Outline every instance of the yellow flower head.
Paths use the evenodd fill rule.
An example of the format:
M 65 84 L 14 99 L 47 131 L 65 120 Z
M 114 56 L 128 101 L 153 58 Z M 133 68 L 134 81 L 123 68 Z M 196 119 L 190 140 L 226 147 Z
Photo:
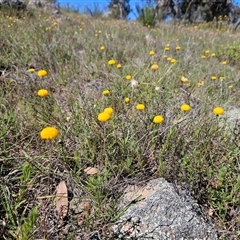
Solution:
M 205 54 L 209 54 L 210 52 L 210 50 L 206 50 L 205 53 Z
M 233 85 L 229 85 L 228 88 L 228 89 L 232 89 L 233 87 Z
M 106 112 L 101 112 L 98 116 L 98 121 L 103 122 L 105 122 L 109 120 L 110 118 L 110 114 Z
M 48 75 L 47 71 L 45 70 L 39 70 L 37 74 L 39 77 L 44 77 Z
M 181 76 L 181 82 L 184 83 L 189 83 L 188 79 L 183 76 Z
M 172 58 L 170 62 L 173 63 L 175 63 L 177 60 L 173 58 Z
M 227 63 L 227 61 L 223 61 L 222 64 L 222 65 L 226 65 Z
M 131 75 L 127 75 L 125 78 L 128 80 L 131 80 L 132 79 Z
M 212 52 L 211 57 L 215 57 L 216 55 L 217 54 L 213 53 Z
M 222 115 L 224 113 L 224 109 L 220 107 L 216 107 L 215 109 L 214 107 L 213 113 L 218 116 L 218 115 Z
M 109 66 L 114 65 L 116 64 L 116 61 L 112 59 L 108 61 L 108 65 L 111 65 Z
M 149 53 L 149 55 L 154 55 L 155 53 L 152 49 Z
M 117 68 L 119 69 L 123 67 L 122 66 L 121 64 L 117 64 Z
M 222 81 L 226 79 L 225 78 L 224 76 L 220 76 L 219 79 L 220 80 Z
M 143 104 L 137 104 L 136 107 L 137 110 L 144 110 L 145 109 L 145 105 Z
M 206 56 L 204 55 L 201 56 L 202 59 L 206 59 Z
M 40 133 L 40 135 L 41 139 L 48 140 L 48 139 L 52 139 L 56 138 L 59 134 L 59 132 L 56 128 L 52 127 L 45 127 Z
M 154 117 L 153 120 L 154 123 L 159 124 L 163 122 L 164 120 L 163 116 L 159 115 L 158 115 Z
M 29 70 L 28 68 L 28 72 L 32 73 L 36 71 L 35 70 L 34 68 L 30 68 Z
M 191 110 L 191 109 L 190 105 L 186 104 L 182 104 L 184 105 L 181 105 L 181 109 L 182 111 L 186 111 L 186 112 Z
M 182 47 L 178 46 L 177 45 L 176 50 L 181 50 L 181 48 Z
M 108 90 L 103 90 L 102 94 L 105 95 L 109 95 L 110 93 L 110 91 Z
M 164 47 L 166 48 L 163 50 L 168 51 L 171 49 L 169 47 Z
M 105 46 L 101 46 L 100 49 L 102 51 L 106 50 L 105 49 Z
M 124 103 L 129 103 L 130 102 L 130 98 L 128 97 L 126 97 L 124 101 L 126 102 Z
M 212 77 L 211 75 L 211 80 L 216 80 L 217 78 L 214 74 Z
M 199 83 L 198 81 L 198 87 L 202 87 L 204 85 L 204 81 L 200 81 Z
M 151 66 L 151 70 L 155 71 L 159 69 L 159 65 L 158 67 L 157 63 L 155 63 Z
M 171 57 L 167 57 L 167 61 L 171 62 L 170 61 L 173 59 Z
M 46 97 L 50 94 L 49 93 L 46 89 L 40 89 L 39 91 L 38 89 L 37 95 L 41 97 Z
M 107 113 L 111 116 L 114 112 L 113 108 L 109 107 L 107 108 L 105 108 L 103 112 Z

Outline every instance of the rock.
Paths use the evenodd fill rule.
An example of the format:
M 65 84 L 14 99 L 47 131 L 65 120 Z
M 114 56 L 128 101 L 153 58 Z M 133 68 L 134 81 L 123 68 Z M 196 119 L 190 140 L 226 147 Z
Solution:
M 130 203 L 132 203 L 112 228 L 119 239 L 131 239 L 182 240 L 190 239 L 203 240 L 217 240 L 217 233 L 213 226 L 207 219 L 202 212 L 198 204 L 188 195 L 179 189 L 174 188 L 172 184 L 168 183 L 165 179 L 161 178 L 150 181 L 145 187 L 130 186 L 126 189 L 121 202 L 120 207 L 126 206 Z
M 232 108 L 234 109 L 227 110 L 225 114 L 226 114 L 226 124 L 227 122 L 226 126 L 228 126 L 228 128 L 232 131 L 238 131 L 239 133 L 240 127 L 240 108 Z
M 26 5 L 23 0 L 0 0 L 0 9 L 2 6 L 6 7 L 10 7 L 15 9 L 22 10 L 26 9 Z

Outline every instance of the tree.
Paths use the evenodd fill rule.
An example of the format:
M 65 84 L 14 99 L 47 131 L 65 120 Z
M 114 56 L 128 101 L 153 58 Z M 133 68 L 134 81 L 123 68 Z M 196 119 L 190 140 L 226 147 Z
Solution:
M 235 6 L 231 0 L 155 0 L 157 4 L 157 8 L 161 9 L 170 10 L 171 14 L 174 19 L 180 19 L 178 20 L 186 19 L 190 22 L 194 22 L 198 19 L 209 22 L 214 20 L 215 18 L 218 23 L 218 19 L 225 16 L 229 18 L 229 23 L 236 21 Z
M 108 6 L 111 12 L 111 16 L 114 18 L 119 19 L 126 19 L 130 12 L 131 11 L 129 2 L 131 1 L 129 0 L 111 0 Z

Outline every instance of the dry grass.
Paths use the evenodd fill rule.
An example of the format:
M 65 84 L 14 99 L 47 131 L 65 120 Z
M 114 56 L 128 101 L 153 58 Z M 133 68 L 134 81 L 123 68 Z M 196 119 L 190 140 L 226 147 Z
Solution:
M 239 125 L 229 128 L 230 123 L 224 118 L 230 109 L 240 109 L 240 72 L 231 60 L 231 55 L 220 50 L 227 44 L 236 44 L 239 40 L 239 33 L 232 33 L 227 30 L 216 30 L 207 25 L 196 26 L 174 26 L 170 23 L 163 23 L 152 29 L 142 27 L 139 23 L 113 20 L 93 19 L 70 12 L 64 12 L 58 16 L 52 16 L 45 12 L 38 11 L 17 16 L 12 13 L 0 12 L 1 29 L 0 38 L 1 53 L 0 60 L 0 95 L 1 113 L 0 158 L 0 217 L 0 233 L 3 239 L 96 239 L 114 239 L 110 226 L 118 216 L 117 203 L 124 187 L 131 183 L 143 183 L 151 178 L 163 177 L 170 181 L 176 181 L 185 188 L 190 190 L 212 219 L 219 231 L 219 239 L 237 239 L 240 235 L 239 199 L 240 180 L 239 176 L 240 152 Z M 57 184 L 63 180 L 67 183 L 70 204 L 67 218 L 59 219 L 55 211 L 54 200 Z M 39 133 L 45 126 L 54 126 L 61 132 L 57 139 L 45 141 L 41 139 Z M 112 107 L 114 112 L 109 121 L 104 123 L 97 121 L 97 115 L 107 107 Z M 88 167 L 97 167 L 100 171 L 97 175 L 89 176 L 83 171 Z M 214 116 L 213 109 L 218 106 L 222 107 L 226 112 L 221 116 Z M 165 121 L 158 125 L 152 122 L 154 115 L 162 115 Z M 43 88 L 49 90 L 49 96 L 44 98 L 38 96 L 37 91 Z M 75 207 L 84 201 L 90 208 L 77 211 Z M 47 77 L 38 77 L 36 72 L 42 68 L 48 72 Z M 179 108 L 185 103 L 191 106 L 190 112 L 184 112 Z M 110 59 L 114 59 L 122 68 L 107 65 Z M 144 104 L 145 108 L 142 112 L 135 108 L 138 103 Z M 139 83 L 133 87 L 134 81 L 126 80 L 127 74 Z M 151 70 L 151 65 L 156 62 L 159 67 L 156 71 Z M 102 93 L 105 88 L 111 93 L 105 97 Z M 187 84 L 181 81 L 182 75 L 189 80 Z M 34 67 L 35 73 L 28 72 L 29 67 Z M 169 61 L 168 57 L 176 59 L 175 64 Z M 125 97 L 131 98 L 129 104 L 124 101 Z M 148 55 L 151 50 L 156 51 L 153 56 Z M 217 80 L 211 80 L 211 76 L 216 76 Z M 169 43 L 169 51 L 164 49 Z M 99 50 L 102 45 L 106 50 Z M 221 64 L 226 60 L 227 65 Z M 178 45 L 181 49 L 175 50 Z

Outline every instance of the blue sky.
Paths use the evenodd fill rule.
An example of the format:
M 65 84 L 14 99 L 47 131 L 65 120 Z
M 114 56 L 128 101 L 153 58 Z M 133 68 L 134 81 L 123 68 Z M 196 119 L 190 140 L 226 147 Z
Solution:
M 60 5 L 61 6 L 68 5 L 76 9 L 84 9 L 85 6 L 94 6 L 95 3 L 99 5 L 101 8 L 106 9 L 107 9 L 108 3 L 111 1 L 109 0 L 57 0 L 57 1 Z M 135 7 L 136 4 L 143 5 L 144 0 L 130 0 L 130 5 L 133 12 L 136 12 Z M 135 17 L 133 13 L 132 12 L 129 16 L 130 19 L 134 19 Z M 233 0 L 234 3 L 239 5 L 240 1 L 240 0 Z

